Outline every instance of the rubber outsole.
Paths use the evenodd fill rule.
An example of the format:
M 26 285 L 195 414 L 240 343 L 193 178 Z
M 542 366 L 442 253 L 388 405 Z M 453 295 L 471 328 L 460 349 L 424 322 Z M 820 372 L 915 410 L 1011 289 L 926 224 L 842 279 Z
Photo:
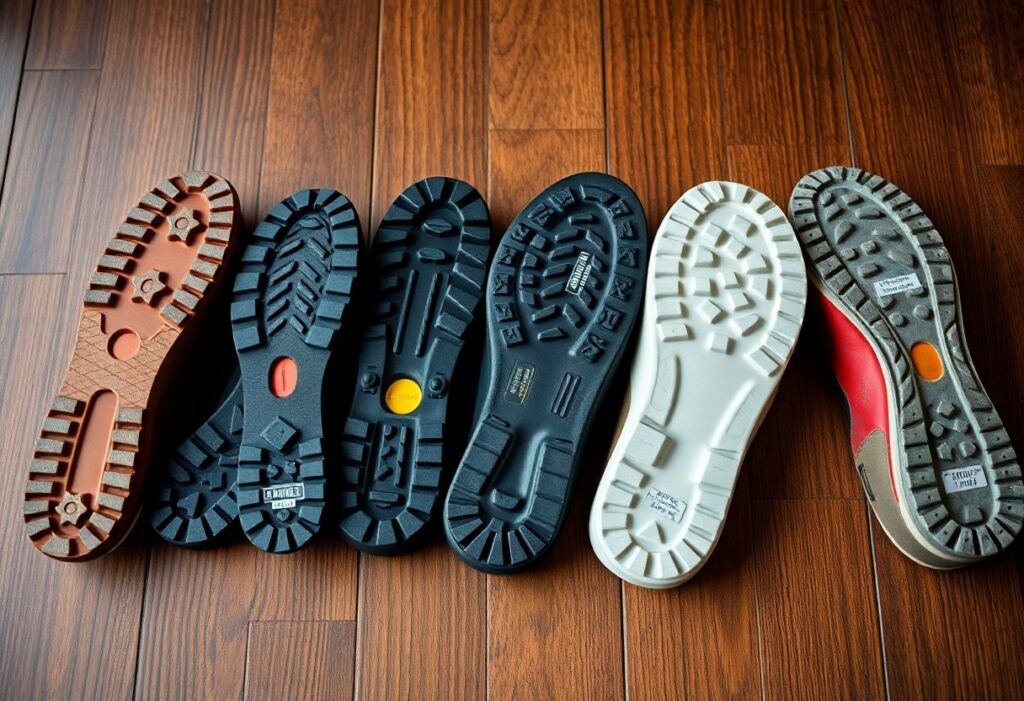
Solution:
M 744 185 L 712 180 L 692 188 L 675 203 L 663 221 L 654 240 L 638 351 L 633 361 L 628 411 L 598 487 L 590 516 L 590 541 L 602 564 L 625 581 L 648 588 L 671 588 L 694 576 L 710 556 L 720 536 L 744 456 L 770 404 L 796 342 L 806 311 L 806 275 L 799 245 L 785 214 L 768 197 Z
M 468 447 L 455 474 L 443 509 L 447 540 L 459 557 L 475 568 L 492 573 L 507 573 L 527 567 L 549 549 L 561 525 L 595 411 L 620 361 L 638 315 L 647 256 L 647 226 L 641 204 L 629 187 L 612 176 L 587 172 L 565 178 L 546 189 L 514 219 L 497 248 L 487 286 L 488 393 Z
M 324 435 L 323 416 L 325 396 L 324 376 L 346 318 L 360 258 L 360 226 L 356 212 L 347 198 L 330 189 L 300 191 L 275 206 L 253 233 L 236 276 L 231 311 L 233 337 L 241 369 L 243 402 L 242 433 L 238 456 L 237 497 L 240 525 L 248 538 L 257 548 L 274 553 L 292 552 L 304 546 L 320 528 L 325 500 Z
M 228 382 L 228 388 L 211 417 L 162 461 L 161 481 L 155 491 L 154 504 L 150 519 L 151 526 L 164 540 L 179 546 L 196 548 L 207 547 L 222 538 L 238 520 L 237 489 L 238 452 L 243 428 L 243 403 L 241 379 L 237 375 Z
M 418 182 L 403 191 L 387 211 L 376 234 L 370 254 L 370 307 L 359 351 L 355 393 L 342 440 L 339 530 L 346 541 L 363 552 L 385 555 L 403 551 L 423 535 L 437 509 L 445 455 L 449 454 L 447 423 L 449 395 L 454 371 L 483 292 L 490 247 L 490 217 L 482 196 L 466 182 L 436 176 Z M 414 395 L 401 407 L 388 391 L 405 385 Z
M 894 542 L 912 557 L 911 547 L 898 534 L 907 532 L 943 563 L 935 566 L 959 566 L 993 554 L 1009 546 L 1020 531 L 1024 517 L 1024 491 L 1019 464 L 1006 431 L 981 384 L 966 347 L 955 275 L 947 250 L 933 224 L 907 194 L 877 175 L 856 168 L 832 167 L 810 173 L 796 185 L 789 208 L 819 290 L 859 328 L 873 346 L 885 374 L 890 410 L 889 457 L 899 510 L 878 509 L 872 489 L 867 492 L 877 516 Z M 912 350 L 922 342 L 929 345 L 941 362 L 941 376 L 934 377 L 937 367 L 913 359 Z
M 179 338 L 224 279 L 223 269 L 237 238 L 237 197 L 228 182 L 207 172 L 191 171 L 164 181 L 138 203 L 107 245 L 86 292 L 74 351 L 64 382 L 43 423 L 30 466 L 22 512 L 28 537 L 43 553 L 59 560 L 86 561 L 111 551 L 128 533 L 137 518 L 156 426 L 155 410 L 160 406 L 172 370 L 182 352 Z

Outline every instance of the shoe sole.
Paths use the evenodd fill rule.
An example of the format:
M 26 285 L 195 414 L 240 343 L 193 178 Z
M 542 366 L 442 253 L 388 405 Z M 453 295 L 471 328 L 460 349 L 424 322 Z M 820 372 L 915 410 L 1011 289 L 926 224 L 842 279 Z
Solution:
M 883 527 L 905 553 L 914 547 L 897 535 L 904 532 L 948 566 L 963 565 L 998 552 L 1012 543 L 1024 519 L 1024 492 L 1019 465 L 1005 429 L 982 386 L 967 349 L 963 333 L 957 285 L 949 254 L 933 224 L 911 198 L 886 180 L 860 169 L 832 167 L 809 174 L 797 184 L 789 209 L 819 290 L 870 340 L 885 375 L 889 409 L 890 460 L 883 461 L 883 469 L 896 471 L 873 484 L 893 484 L 899 509 L 880 510 L 870 489 L 865 489 Z M 919 355 L 922 342 L 931 349 Z
M 238 452 L 243 430 L 243 402 L 241 380 L 237 376 L 229 382 L 229 389 L 212 416 L 179 446 L 164 462 L 160 477 L 161 482 L 155 492 L 154 508 L 150 516 L 151 527 L 166 541 L 182 547 L 199 548 L 211 545 L 218 541 L 238 520 L 237 489 Z
M 30 541 L 45 554 L 60 560 L 81 561 L 101 556 L 120 544 L 136 520 L 153 442 L 157 409 L 170 381 L 170 371 L 183 353 L 179 337 L 224 278 L 222 269 L 237 238 L 237 197 L 229 184 L 216 175 L 195 171 L 165 180 L 139 202 L 107 245 L 85 295 L 73 357 L 58 395 L 45 418 L 29 470 L 22 515 Z
M 470 443 L 454 476 L 444 507 L 445 533 L 454 551 L 472 567 L 491 573 L 505 573 L 525 568 L 549 549 L 561 525 L 594 415 L 620 361 L 638 315 L 647 256 L 647 227 L 641 203 L 624 183 L 607 175 L 588 173 L 567 177 L 545 190 L 515 218 L 500 242 L 488 279 L 487 306 L 489 389 Z
M 240 525 L 248 538 L 257 548 L 274 553 L 293 552 L 307 543 L 320 527 L 325 498 L 323 419 L 326 367 L 345 321 L 359 262 L 360 228 L 357 214 L 348 199 L 331 189 L 300 191 L 275 206 L 252 234 L 235 281 L 231 312 L 233 336 L 241 370 L 243 402 L 243 427 L 238 456 L 237 495 Z
M 713 181 L 692 188 L 675 203 L 660 226 L 653 245 L 638 352 L 633 363 L 627 414 L 597 490 L 590 518 L 590 541 L 602 564 L 625 581 L 648 588 L 671 588 L 691 578 L 706 562 L 719 539 L 746 451 L 771 403 L 798 336 L 805 313 L 806 275 L 797 239 L 782 210 L 763 194 L 741 184 Z
M 483 292 L 490 247 L 490 218 L 485 202 L 476 190 L 460 180 L 436 177 L 421 181 L 407 188 L 388 209 L 374 239 L 370 257 L 373 307 L 368 312 L 358 363 L 355 392 L 342 443 L 342 478 L 339 527 L 344 540 L 363 552 L 384 555 L 405 551 L 424 531 L 436 511 L 446 448 L 449 389 L 466 336 Z M 400 396 L 403 386 L 410 396 Z

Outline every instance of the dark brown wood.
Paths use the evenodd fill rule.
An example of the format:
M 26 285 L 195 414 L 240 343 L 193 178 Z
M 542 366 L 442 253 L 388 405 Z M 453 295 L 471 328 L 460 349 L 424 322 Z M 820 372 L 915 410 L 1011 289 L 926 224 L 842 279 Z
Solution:
M 842 499 L 755 500 L 752 517 L 763 665 L 764 695 L 768 698 L 789 698 L 872 699 L 885 697 L 884 675 L 870 557 L 867 548 L 867 508 L 863 500 Z
M 31 34 L 24 67 L 29 70 L 46 69 L 96 69 L 101 68 L 111 0 L 36 0 Z
M 489 85 L 490 127 L 496 129 L 603 129 L 604 121 L 601 37 L 601 10 L 599 0 L 573 0 L 566 2 L 549 2 L 545 0 L 493 0 L 490 4 L 490 28 Z
M 353 685 L 356 623 L 351 622 L 304 621 L 300 622 L 263 622 L 251 624 L 248 643 L 249 653 L 246 674 L 245 699 L 353 699 Z
M 8 165 L 18 176 L 9 180 L 0 213 L 0 273 L 63 273 L 68 267 L 68 251 L 75 231 L 81 223 L 76 214 L 79 210 L 79 198 L 99 80 L 98 71 L 46 71 L 25 73 Z

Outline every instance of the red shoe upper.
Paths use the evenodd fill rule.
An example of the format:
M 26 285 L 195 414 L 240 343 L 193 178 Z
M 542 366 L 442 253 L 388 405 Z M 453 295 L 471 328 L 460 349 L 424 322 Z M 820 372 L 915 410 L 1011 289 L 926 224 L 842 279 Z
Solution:
M 851 444 L 855 455 L 866 437 L 875 430 L 881 430 L 888 444 L 888 397 L 883 370 L 872 346 L 863 333 L 823 294 L 815 288 L 815 293 L 810 296 L 810 301 L 821 321 L 832 367 L 848 401 L 851 421 Z M 890 477 L 894 494 L 899 501 L 890 461 Z

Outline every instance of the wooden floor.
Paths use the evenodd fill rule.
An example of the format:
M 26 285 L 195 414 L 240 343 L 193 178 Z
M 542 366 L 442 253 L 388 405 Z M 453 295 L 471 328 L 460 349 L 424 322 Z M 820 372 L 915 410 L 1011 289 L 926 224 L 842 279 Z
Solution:
M 295 556 L 268 556 L 243 543 L 197 554 L 165 546 L 142 523 L 125 546 L 100 562 L 68 566 L 44 559 L 27 543 L 20 524 L 21 485 L 35 431 L 61 377 L 85 280 L 103 243 L 140 195 L 164 176 L 193 166 L 216 170 L 235 183 L 250 223 L 281 197 L 306 186 L 333 186 L 348 194 L 371 230 L 394 195 L 413 180 L 438 173 L 466 179 L 487 195 L 498 232 L 533 194 L 562 175 L 583 169 L 608 170 L 636 188 L 654 228 L 682 192 L 705 179 L 734 179 L 758 187 L 784 206 L 799 176 L 824 164 L 847 163 L 877 171 L 911 193 L 935 221 L 956 261 L 973 358 L 1017 446 L 1024 442 L 1024 203 L 1024 4 L 997 0 L 694 0 L 436 0 L 1 0 L 0 10 L 0 245 L 0 466 L 0 696 L 12 699 L 277 699 L 301 697 L 379 699 L 844 698 L 1011 698 L 1024 696 L 1024 560 L 1020 549 L 964 571 L 938 574 L 914 565 L 895 550 L 870 515 L 852 464 L 840 405 L 809 326 L 748 458 L 721 544 L 700 576 L 677 590 L 657 593 L 623 585 L 591 555 L 585 519 L 608 444 L 594 443 L 566 526 L 544 566 L 515 578 L 487 577 L 463 566 L 441 541 L 395 560 L 363 557 L 330 536 Z

